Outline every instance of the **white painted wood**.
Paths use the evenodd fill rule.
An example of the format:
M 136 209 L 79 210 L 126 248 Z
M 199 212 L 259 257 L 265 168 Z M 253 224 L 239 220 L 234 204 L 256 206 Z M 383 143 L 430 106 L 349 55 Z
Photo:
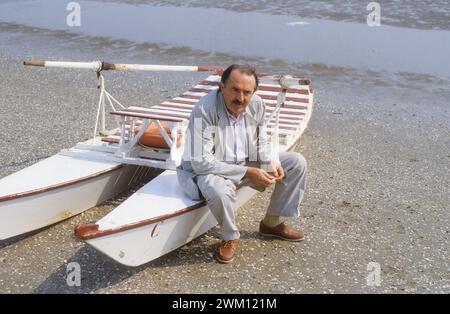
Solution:
M 97 71 L 102 68 L 101 67 L 101 63 L 100 61 L 90 62 L 72 62 L 52 61 L 45 61 L 45 67 L 53 67 L 66 68 L 87 69 Z
M 196 99 L 188 98 L 178 97 L 174 97 L 173 100 L 182 101 L 188 103 L 192 103 L 194 104 L 198 102 L 198 100 Z
M 218 90 L 218 86 L 216 85 L 204 85 L 198 84 L 200 85 L 195 85 L 194 88 L 198 89 L 202 89 L 206 91 Z M 280 88 L 280 86 L 279 85 L 271 84 L 258 84 L 259 88 L 265 88 L 263 87 L 272 88 Z M 293 86 L 295 87 L 290 87 L 289 89 L 301 91 L 307 90 L 310 88 L 307 86 Z
M 115 70 L 129 70 L 150 71 L 174 71 L 193 72 L 197 72 L 199 67 L 195 66 L 185 66 L 163 65 L 156 65 L 134 64 L 115 64 Z
M 219 87 L 216 85 L 195 85 L 194 88 L 198 89 L 202 89 L 208 92 L 215 90 L 217 90 Z
M 113 64 L 115 70 L 123 70 L 146 71 L 176 71 L 191 72 L 195 72 L 199 71 L 198 66 L 185 66 L 163 65 L 134 64 Z M 79 69 L 88 69 L 97 71 L 102 68 L 102 61 L 86 62 L 77 62 L 55 61 L 44 61 L 44 66 L 47 67 L 72 68 Z
M 78 214 L 108 199 L 129 188 L 130 181 L 137 167 L 131 166 L 125 166 L 106 174 L 74 184 L 36 194 L 0 202 L 0 240 L 9 238 L 53 224 Z M 102 167 L 98 161 L 78 160 L 64 156 L 56 155 L 27 169 L 18 176 L 13 176 L 12 182 L 8 176 L 0 181 L 2 187 L 7 180 L 11 185 L 7 190 L 11 193 L 28 191 L 22 181 L 26 181 L 28 187 L 36 187 L 45 188 L 57 182 L 63 183 L 62 175 L 66 175 L 67 181 L 77 179 L 73 172 L 80 171 L 79 177 L 96 173 L 99 169 L 106 170 L 113 167 L 106 161 Z M 68 167 L 64 170 L 59 167 L 62 162 Z M 3 190 L 2 195 L 6 195 Z M 56 159 L 58 162 L 53 163 Z
M 73 180 L 106 170 L 121 164 L 114 162 L 83 160 L 68 157 L 57 154 L 35 164 L 23 169 L 0 180 L 0 197 L 30 191 L 41 188 L 64 183 Z
M 259 90 L 255 93 L 261 96 L 278 96 L 279 93 L 277 92 L 269 91 Z M 309 99 L 309 96 L 307 95 L 295 93 L 286 93 L 286 97 L 291 97 L 301 99 Z
M 187 243 L 211 229 L 217 222 L 206 205 L 179 216 L 167 219 L 161 222 L 147 225 L 126 231 L 85 241 L 92 246 L 122 264 L 129 266 L 138 266 L 157 258 Z M 120 226 L 121 220 L 130 223 L 164 214 L 169 214 L 189 204 L 196 204 L 186 197 L 177 183 L 176 172 L 168 170 L 145 186 L 112 212 L 98 222 L 101 230 Z M 237 206 L 239 207 L 254 195 L 256 191 L 245 186 L 237 191 Z M 163 183 L 169 186 L 160 185 Z
M 307 85 L 297 85 L 295 86 L 290 86 L 289 89 L 298 90 L 300 91 L 305 90 L 309 90 L 309 86 Z M 269 87 L 280 88 L 280 85 L 276 84 L 261 83 L 261 79 L 260 82 L 259 86 L 262 87 Z
M 199 203 L 185 195 L 181 186 L 179 186 L 175 171 L 168 170 L 164 172 L 140 189 L 110 213 L 97 222 L 99 225 L 99 230 L 103 230 L 141 221 L 142 220 L 170 213 L 181 208 L 189 207 Z
M 158 106 L 154 106 L 153 108 L 152 106 L 152 112 L 160 114 L 162 116 L 167 115 L 165 114 L 170 113 L 167 108 L 162 108 Z M 174 109 L 173 112 L 180 116 L 180 118 L 188 119 L 190 115 L 190 111 L 183 111 Z M 178 116 L 177 117 L 178 119 Z
M 222 81 L 221 80 L 221 76 L 217 75 L 211 75 L 205 79 L 205 81 L 218 82 Z

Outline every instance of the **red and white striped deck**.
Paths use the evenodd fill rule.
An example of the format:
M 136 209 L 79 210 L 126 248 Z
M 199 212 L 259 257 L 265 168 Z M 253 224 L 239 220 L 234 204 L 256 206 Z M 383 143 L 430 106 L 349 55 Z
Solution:
M 218 89 L 221 76 L 217 75 L 211 75 L 204 80 L 181 95 L 172 99 L 150 108 L 138 107 L 133 106 L 111 113 L 120 116 L 125 116 L 137 118 L 137 125 L 142 124 L 142 119 L 155 119 L 165 121 L 179 122 L 189 119 L 192 110 L 200 98 L 204 96 L 210 92 Z M 308 85 L 299 85 L 287 90 L 285 105 L 280 109 L 279 122 L 279 134 L 295 134 L 297 130 L 301 127 L 311 102 L 312 88 Z M 277 103 L 277 97 L 281 89 L 280 85 L 260 83 L 256 93 L 263 99 L 266 106 L 266 119 L 272 113 Z M 102 141 L 110 143 L 118 143 L 121 134 L 117 133 L 101 139 Z M 271 121 L 267 121 L 268 129 L 268 134 L 272 133 L 275 122 L 273 117 Z

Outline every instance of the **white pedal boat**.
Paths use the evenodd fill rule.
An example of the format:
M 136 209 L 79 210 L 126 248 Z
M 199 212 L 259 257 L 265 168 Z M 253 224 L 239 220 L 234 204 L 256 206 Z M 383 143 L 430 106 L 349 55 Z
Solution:
M 134 65 L 117 65 L 100 62 L 85 63 L 69 62 L 26 62 L 30 65 L 87 68 L 96 70 L 101 80 L 101 92 L 97 115 L 97 124 L 100 118 L 104 129 L 106 100 L 111 106 L 113 115 L 120 118 L 119 127 L 106 136 L 96 137 L 0 180 L 0 240 L 46 226 L 77 214 L 116 195 L 134 183 L 149 179 L 149 168 L 167 169 L 146 184 L 120 205 L 97 222 L 79 225 L 75 231 L 77 236 L 101 252 L 122 264 L 130 266 L 141 265 L 161 256 L 185 244 L 208 231 L 217 223 L 204 201 L 195 201 L 186 196 L 178 182 L 174 169 L 180 163 L 184 144 L 184 135 L 191 110 L 201 97 L 218 88 L 220 70 L 216 68 L 172 66 Z M 260 86 L 256 94 L 263 98 L 267 107 L 268 131 L 273 139 L 279 139 L 276 144 L 279 151 L 289 151 L 297 144 L 310 119 L 313 103 L 313 90 L 306 79 L 275 75 L 265 75 L 260 78 Z M 104 89 L 104 81 L 100 70 L 113 70 L 182 71 L 209 71 L 216 72 L 185 93 L 161 104 L 150 108 L 134 107 L 125 108 Z M 167 144 L 167 148 L 144 148 L 138 144 L 147 127 L 152 124 L 156 126 Z M 247 186 L 237 190 L 237 207 L 241 206 L 257 192 Z M 171 131 L 170 137 L 163 129 L 161 123 L 169 123 Z M 129 132 L 140 125 L 141 132 Z M 120 105 L 122 109 L 116 110 L 112 103 Z
M 94 224 L 87 224 L 79 225 L 76 229 L 76 235 L 90 245 L 120 263 L 129 266 L 138 266 L 151 261 L 182 246 L 208 231 L 218 223 L 204 201 L 194 201 L 185 195 L 182 188 L 178 183 L 176 172 L 171 170 L 167 170 L 141 188 L 120 205 Z M 237 208 L 244 205 L 256 192 L 253 188 L 243 187 L 237 190 Z M 285 151 L 289 148 L 293 148 L 298 141 L 292 141 L 290 146 L 283 145 L 279 151 Z

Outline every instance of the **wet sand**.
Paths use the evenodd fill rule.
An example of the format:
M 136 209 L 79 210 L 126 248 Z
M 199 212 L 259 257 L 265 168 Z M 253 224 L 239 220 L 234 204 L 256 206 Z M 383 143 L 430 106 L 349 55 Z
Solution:
M 342 22 L 327 20 L 303 18 L 297 15 L 277 15 L 255 12 L 235 12 L 222 9 L 144 5 L 131 5 L 127 3 L 119 3 L 88 1 L 80 1 L 83 11 L 83 22 L 78 28 L 67 25 L 61 15 L 65 10 L 65 3 L 48 0 L 36 0 L 31 3 L 24 1 L 7 3 L 0 6 L 0 20 L 8 27 L 13 28 L 19 26 L 41 32 L 52 32 L 55 38 L 62 34 L 71 35 L 80 38 L 89 38 L 90 45 L 92 40 L 103 38 L 105 47 L 113 42 L 128 41 L 136 46 L 151 43 L 164 47 L 177 47 L 211 53 L 223 53 L 236 56 L 269 60 L 280 59 L 288 63 L 315 64 L 324 64 L 335 67 L 360 68 L 394 72 L 411 72 L 450 78 L 450 70 L 442 64 L 448 64 L 448 56 L 450 52 L 450 31 L 424 30 L 388 26 L 368 27 L 366 23 Z M 212 25 L 227 25 L 228 27 L 212 29 Z M 110 24 L 111 19 L 120 23 Z M 167 23 L 171 19 L 177 23 Z M 67 44 L 67 37 L 62 43 Z M 98 11 L 104 12 L 99 16 Z
M 310 125 L 296 149 L 306 157 L 309 164 L 308 190 L 301 208 L 301 218 L 290 223 L 306 232 L 307 238 L 304 242 L 294 243 L 262 239 L 257 232 L 258 221 L 262 218 L 270 196 L 270 192 L 260 193 L 238 211 L 238 224 L 242 233 L 242 245 L 235 262 L 229 265 L 217 264 L 213 258 L 213 247 L 218 241 L 218 231 L 214 229 L 180 249 L 138 268 L 124 267 L 97 252 L 74 237 L 73 230 L 77 224 L 96 221 L 124 199 L 126 195 L 58 224 L 31 234 L 0 242 L 0 292 L 5 293 L 269 293 L 401 293 L 450 293 L 450 261 L 448 249 L 450 245 L 450 107 L 441 100 L 446 98 L 426 90 L 415 91 L 409 87 L 390 90 L 388 95 L 360 86 L 332 84 L 318 76 L 311 78 L 317 89 L 315 107 Z M 95 107 L 97 100 L 95 75 L 87 72 L 37 69 L 25 68 L 19 63 L 23 58 L 1 52 L 0 57 L 0 99 L 2 136 L 0 140 L 0 177 L 7 175 L 90 136 L 93 128 Z M 155 104 L 184 90 L 203 76 L 188 74 L 178 75 L 160 74 L 152 75 L 109 73 L 109 86 L 114 86 L 113 94 L 129 100 L 128 104 Z M 69 262 L 80 263 L 82 279 L 80 287 L 69 287 L 66 282 L 66 269 Z M 381 265 L 381 286 L 367 286 L 368 266 L 371 261 Z
M 340 21 L 364 22 L 365 15 L 370 12 L 366 10 L 369 2 L 363 2 L 355 0 L 351 0 L 344 3 L 338 0 L 318 0 L 314 1 L 300 0 L 264 1 L 248 1 L 236 0 L 224 2 L 219 0 L 104 0 L 92 0 L 95 1 L 139 4 L 149 4 L 161 6 L 175 6 L 209 8 L 220 8 L 236 12 L 260 12 L 278 15 L 290 15 L 295 12 L 302 17 L 315 18 Z M 382 23 L 385 25 L 389 25 L 419 29 L 439 29 L 446 30 L 450 29 L 450 25 L 448 21 L 450 14 L 450 8 L 445 0 L 436 0 L 432 2 L 420 2 L 404 1 L 386 0 L 381 3 Z

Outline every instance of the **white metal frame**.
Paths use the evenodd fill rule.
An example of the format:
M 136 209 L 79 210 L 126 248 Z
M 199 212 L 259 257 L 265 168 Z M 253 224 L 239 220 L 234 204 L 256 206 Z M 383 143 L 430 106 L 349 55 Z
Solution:
M 113 97 L 110 93 L 106 91 L 105 86 L 105 82 L 104 77 L 100 72 L 98 75 L 100 82 L 100 94 L 97 111 L 96 120 L 94 131 L 94 137 L 98 136 L 97 135 L 97 132 L 100 116 L 101 113 L 101 134 L 104 134 L 106 130 L 105 128 L 106 120 L 106 116 L 105 99 L 107 100 L 113 111 L 117 111 L 116 110 L 113 104 L 113 100 L 120 108 L 125 108 L 122 104 Z
M 134 130 L 136 126 L 138 118 L 132 116 L 122 115 L 118 121 L 118 128 L 120 131 L 120 139 L 118 144 L 108 144 L 101 141 L 101 136 L 107 136 L 106 127 L 106 100 L 114 113 L 117 111 L 114 103 L 122 109 L 126 108 L 105 89 L 105 80 L 103 75 L 97 72 L 100 83 L 99 87 L 100 91 L 94 130 L 94 139 L 77 144 L 74 148 L 61 151 L 61 155 L 98 160 L 106 160 L 118 162 L 126 164 L 131 164 L 173 170 L 181 163 L 188 121 L 176 122 L 170 122 L 169 126 L 171 130 L 171 138 L 167 133 L 158 119 L 139 118 L 143 123 L 139 132 L 135 134 Z M 169 148 L 169 149 L 160 148 L 144 147 L 138 143 L 147 128 L 153 123 L 162 135 Z M 100 131 L 98 131 L 100 124 Z

